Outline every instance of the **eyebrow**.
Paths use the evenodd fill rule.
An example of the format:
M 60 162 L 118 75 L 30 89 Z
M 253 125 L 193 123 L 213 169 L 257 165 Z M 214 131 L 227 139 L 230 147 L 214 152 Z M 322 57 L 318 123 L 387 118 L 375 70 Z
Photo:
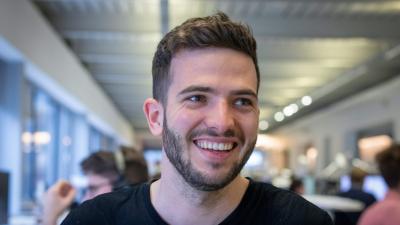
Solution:
M 247 95 L 252 96 L 257 99 L 258 99 L 258 96 L 257 95 L 253 90 L 249 89 L 242 89 L 244 90 L 239 90 L 231 91 L 230 94 L 237 95 Z
M 183 95 L 188 93 L 197 92 L 201 92 L 214 93 L 217 91 L 214 89 L 209 87 L 192 85 L 184 89 L 177 94 L 179 95 Z M 253 90 L 249 89 L 243 89 L 239 90 L 235 90 L 230 92 L 231 95 L 248 95 L 252 96 L 257 99 L 258 99 L 258 97 L 256 93 Z
M 212 93 L 216 92 L 216 91 L 209 87 L 201 86 L 191 85 L 193 86 L 190 86 L 184 89 L 177 94 L 180 95 L 181 95 L 193 92 L 205 92 Z

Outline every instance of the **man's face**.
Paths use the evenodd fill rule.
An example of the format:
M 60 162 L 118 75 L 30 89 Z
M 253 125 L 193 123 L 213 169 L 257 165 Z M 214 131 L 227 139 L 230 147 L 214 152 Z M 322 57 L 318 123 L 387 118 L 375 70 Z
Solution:
M 109 179 L 104 176 L 92 173 L 89 173 L 86 175 L 87 179 L 88 185 L 84 196 L 82 201 L 85 201 L 93 198 L 101 194 L 107 193 L 112 191 L 113 187 Z
M 184 50 L 180 52 L 172 59 L 170 71 L 172 81 L 169 87 L 167 97 L 167 104 L 164 108 L 163 125 L 163 146 L 169 160 L 185 180 L 193 187 L 199 190 L 208 191 L 217 190 L 227 185 L 237 176 L 250 155 L 256 143 L 259 112 L 257 96 L 257 85 L 256 70 L 251 58 L 244 54 L 234 50 L 222 48 L 208 48 L 193 50 Z

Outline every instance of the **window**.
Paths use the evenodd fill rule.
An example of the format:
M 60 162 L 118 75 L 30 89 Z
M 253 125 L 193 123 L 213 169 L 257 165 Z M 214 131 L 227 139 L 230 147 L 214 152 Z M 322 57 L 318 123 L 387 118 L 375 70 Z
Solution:
M 72 161 L 74 151 L 73 150 L 75 146 L 75 142 L 73 142 L 73 133 L 76 116 L 72 112 L 63 107 L 60 108 L 59 129 L 58 128 L 59 135 L 59 141 L 57 155 L 56 154 L 58 165 L 56 165 L 57 169 L 57 179 L 64 179 L 69 180 L 71 172 L 73 170 L 71 161 Z
M 105 134 L 94 127 L 90 127 L 89 144 L 89 148 L 90 152 L 95 152 L 101 150 L 109 151 L 113 151 L 116 150 L 117 146 L 115 139 L 110 136 Z
M 47 187 L 61 178 L 68 179 L 72 169 L 72 165 L 71 160 L 73 156 L 73 142 L 72 138 L 74 114 L 63 106 L 54 101 L 51 97 L 41 90 L 28 83 L 26 88 L 27 92 L 24 113 L 24 117 L 23 132 L 21 137 L 23 153 L 22 154 L 23 188 L 22 192 L 23 208 L 28 210 L 32 208 L 37 200 L 40 199 Z
M 31 206 L 40 196 L 44 191 L 47 184 L 53 183 L 57 178 L 57 169 L 55 166 L 57 153 L 56 149 L 57 143 L 57 136 L 59 108 L 46 94 L 35 88 L 30 88 L 28 105 L 26 105 L 23 131 L 21 140 L 23 144 L 23 199 L 25 208 L 30 208 Z

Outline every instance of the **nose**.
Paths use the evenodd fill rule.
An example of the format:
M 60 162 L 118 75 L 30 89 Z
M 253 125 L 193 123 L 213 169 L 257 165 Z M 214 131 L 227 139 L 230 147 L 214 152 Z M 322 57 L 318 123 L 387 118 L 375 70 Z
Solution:
M 207 113 L 205 121 L 207 128 L 213 129 L 221 135 L 234 130 L 235 120 L 234 113 L 231 108 L 229 103 L 225 100 L 221 101 L 219 101 L 214 104 L 213 103 Z

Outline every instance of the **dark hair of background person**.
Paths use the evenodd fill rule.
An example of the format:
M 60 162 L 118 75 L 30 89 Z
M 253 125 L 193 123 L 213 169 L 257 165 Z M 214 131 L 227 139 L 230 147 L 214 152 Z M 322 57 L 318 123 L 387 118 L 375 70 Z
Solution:
M 92 154 L 87 158 L 81 162 L 81 167 L 84 173 L 87 174 L 91 173 L 102 176 L 106 177 L 114 185 L 122 180 L 127 184 L 135 184 L 145 182 L 147 182 L 149 178 L 147 164 L 142 153 L 132 148 L 128 147 L 121 147 L 120 151 L 121 151 L 124 157 L 125 169 L 122 173 L 118 170 L 114 152 L 106 151 L 99 151 Z
M 289 187 L 289 190 L 294 192 L 298 193 L 298 190 L 303 187 L 303 183 L 302 180 L 301 180 L 298 178 L 292 178 L 291 183 Z
M 171 60 L 180 50 L 187 49 L 200 49 L 210 47 L 219 47 L 232 49 L 243 53 L 251 57 L 255 66 L 257 77 L 257 92 L 258 90 L 260 77 L 258 63 L 257 64 L 256 42 L 249 27 L 241 23 L 232 22 L 226 14 L 220 12 L 214 15 L 200 18 L 193 18 L 188 20 L 165 35 L 158 45 L 154 56 L 152 65 L 153 85 L 153 97 L 164 105 L 166 104 L 166 99 L 168 88 L 171 82 L 171 78 L 169 74 L 170 70 Z
M 376 160 L 378 164 L 379 169 L 385 181 L 390 188 L 398 188 L 400 184 L 400 146 L 397 142 L 396 144 L 393 144 L 388 148 L 381 152 L 376 155 Z

